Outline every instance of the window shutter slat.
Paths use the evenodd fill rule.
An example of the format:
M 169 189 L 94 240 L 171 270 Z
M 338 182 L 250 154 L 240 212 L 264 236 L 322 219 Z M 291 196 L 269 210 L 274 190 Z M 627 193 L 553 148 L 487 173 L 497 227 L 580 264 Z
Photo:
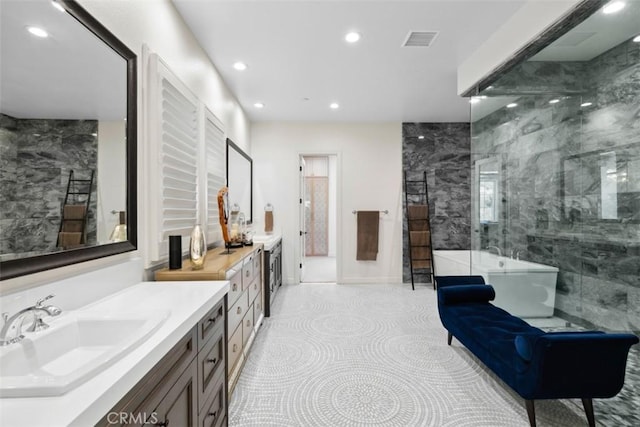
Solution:
M 222 240 L 222 232 L 219 220 L 219 213 L 217 201 L 217 192 L 225 185 L 226 179 L 226 159 L 225 152 L 226 146 L 225 142 L 224 131 L 216 123 L 215 117 L 206 109 L 205 120 L 205 154 L 206 176 L 206 211 L 207 235 L 211 237 L 212 241 Z
M 161 240 L 160 245 L 167 245 L 168 235 L 188 235 L 193 227 L 198 221 L 198 110 L 197 99 L 192 99 L 183 93 L 166 78 L 162 78 L 162 112 L 161 153 L 160 157 L 161 165 L 162 196 L 161 201 Z

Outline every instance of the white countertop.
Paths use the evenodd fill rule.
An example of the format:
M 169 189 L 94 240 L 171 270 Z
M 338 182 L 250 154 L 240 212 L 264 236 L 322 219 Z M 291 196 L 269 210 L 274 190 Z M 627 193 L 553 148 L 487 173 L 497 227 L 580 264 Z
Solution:
M 254 235 L 252 240 L 256 243 L 262 243 L 264 246 L 264 251 L 268 251 L 272 250 L 275 245 L 280 241 L 282 237 L 280 233 L 273 233 L 275 234 L 263 235 Z
M 194 282 L 145 282 L 134 285 L 77 310 L 67 313 L 80 313 L 94 309 L 102 311 L 107 310 L 114 313 L 130 311 L 137 308 L 171 310 L 171 315 L 150 337 L 129 353 L 103 371 L 76 388 L 61 396 L 29 398 L 0 398 L 0 424 L 4 427 L 21 427 L 90 426 L 97 422 L 134 386 L 140 381 L 149 370 L 159 362 L 162 358 L 229 290 L 229 281 Z M 54 328 L 57 318 L 52 318 L 46 321 Z

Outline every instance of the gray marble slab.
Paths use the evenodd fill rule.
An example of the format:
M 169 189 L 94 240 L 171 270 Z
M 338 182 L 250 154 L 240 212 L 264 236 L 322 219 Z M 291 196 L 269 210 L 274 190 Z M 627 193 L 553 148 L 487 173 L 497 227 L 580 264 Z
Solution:
M 45 251 L 55 249 L 60 222 L 61 211 L 71 168 L 81 177 L 88 178 L 91 170 L 97 170 L 97 121 L 91 121 L 28 119 L 20 119 L 0 114 L 0 219 L 2 223 L 1 253 L 25 253 L 33 251 Z M 95 214 L 97 205 L 96 186 L 93 186 L 86 240 L 90 243 L 96 241 L 96 225 Z

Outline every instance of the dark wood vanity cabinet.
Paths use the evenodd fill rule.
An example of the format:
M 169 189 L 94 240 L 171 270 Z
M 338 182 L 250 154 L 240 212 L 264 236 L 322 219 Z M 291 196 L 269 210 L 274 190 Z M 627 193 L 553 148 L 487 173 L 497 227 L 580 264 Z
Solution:
M 270 317 L 271 309 L 276 294 L 279 288 L 282 284 L 282 241 L 280 238 L 277 243 L 272 247 L 264 252 L 265 259 L 264 280 L 265 299 L 264 304 L 264 317 Z
M 226 339 L 225 328 L 227 297 L 217 303 L 162 359 L 105 417 L 96 425 L 103 426 L 136 426 L 151 425 L 171 427 L 219 427 L 227 425 L 227 412 Z

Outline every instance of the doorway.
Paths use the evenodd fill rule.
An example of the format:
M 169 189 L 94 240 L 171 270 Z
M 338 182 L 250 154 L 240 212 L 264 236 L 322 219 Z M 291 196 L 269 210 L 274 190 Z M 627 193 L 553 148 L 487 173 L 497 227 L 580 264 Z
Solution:
M 337 279 L 336 237 L 337 187 L 337 155 L 301 155 L 301 191 L 302 199 L 300 216 L 301 226 L 300 254 L 302 253 L 300 283 L 335 283 Z

